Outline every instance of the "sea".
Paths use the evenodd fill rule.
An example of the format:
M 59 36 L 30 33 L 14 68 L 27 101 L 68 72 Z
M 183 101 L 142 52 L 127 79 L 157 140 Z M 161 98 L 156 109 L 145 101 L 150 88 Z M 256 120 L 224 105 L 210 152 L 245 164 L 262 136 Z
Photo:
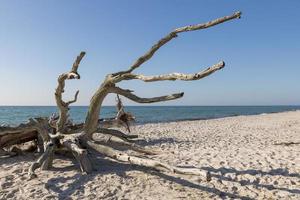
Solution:
M 136 118 L 136 124 L 180 121 L 189 120 L 200 120 L 220 118 L 243 115 L 253 115 L 269 113 L 276 113 L 280 112 L 300 110 L 300 106 L 126 106 L 125 110 L 132 113 Z M 38 117 L 42 116 L 47 117 L 58 112 L 57 107 L 53 106 L 0 106 L 0 125 L 8 125 L 12 126 L 27 122 L 29 118 Z M 74 106 L 70 108 L 70 117 L 74 123 L 84 122 L 88 106 Z M 116 106 L 105 106 L 101 108 L 100 118 L 108 118 L 116 116 Z

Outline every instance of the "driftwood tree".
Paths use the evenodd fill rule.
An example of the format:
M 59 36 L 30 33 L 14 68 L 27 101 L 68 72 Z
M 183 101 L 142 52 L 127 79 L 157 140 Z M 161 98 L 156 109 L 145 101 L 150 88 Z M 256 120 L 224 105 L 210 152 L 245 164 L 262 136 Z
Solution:
M 77 69 L 86 52 L 81 52 L 75 61 L 70 72 L 61 74 L 58 78 L 58 85 L 55 91 L 55 97 L 57 106 L 59 110 L 59 115 L 50 117 L 50 119 L 42 118 L 31 119 L 28 124 L 22 124 L 17 127 L 0 127 L 0 150 L 4 151 L 4 148 L 11 146 L 13 144 L 21 143 L 35 139 L 42 154 L 31 166 L 28 173 L 31 178 L 35 177 L 35 171 L 38 167 L 44 170 L 51 168 L 55 152 L 66 151 L 71 152 L 79 164 L 82 172 L 89 173 L 92 171 L 89 151 L 95 151 L 114 160 L 151 168 L 158 170 L 164 170 L 179 174 L 189 174 L 203 177 L 207 180 L 211 180 L 208 172 L 195 168 L 189 168 L 177 167 L 143 156 L 134 156 L 113 148 L 112 144 L 125 146 L 130 149 L 140 153 L 149 155 L 158 153 L 159 152 L 134 144 L 136 135 L 126 134 L 116 129 L 111 128 L 115 123 L 123 126 L 130 131 L 128 121 L 133 119 L 132 115 L 125 112 L 119 98 L 119 103 L 117 107 L 119 111 L 115 119 L 105 120 L 99 120 L 100 112 L 103 100 L 107 95 L 112 93 L 123 96 L 137 103 L 152 103 L 177 99 L 182 97 L 184 93 L 178 93 L 169 95 L 150 98 L 143 98 L 134 94 L 132 90 L 124 89 L 117 86 L 118 82 L 136 79 L 146 82 L 163 81 L 167 80 L 172 81 L 178 80 L 187 81 L 199 80 L 223 68 L 226 64 L 222 61 L 202 71 L 192 74 L 173 73 L 164 75 L 147 76 L 133 73 L 133 72 L 152 57 L 158 49 L 173 39 L 177 37 L 180 33 L 208 28 L 233 19 L 240 18 L 242 12 L 237 12 L 229 16 L 222 17 L 206 23 L 187 26 L 175 29 L 152 46 L 150 50 L 136 60 L 128 70 L 108 74 L 91 99 L 86 118 L 84 123 L 80 124 L 74 124 L 69 121 L 68 116 L 69 105 L 76 102 L 79 92 L 77 91 L 72 101 L 64 101 L 62 97 L 65 89 L 65 81 L 72 79 L 81 79 Z M 97 132 L 100 137 L 94 137 Z

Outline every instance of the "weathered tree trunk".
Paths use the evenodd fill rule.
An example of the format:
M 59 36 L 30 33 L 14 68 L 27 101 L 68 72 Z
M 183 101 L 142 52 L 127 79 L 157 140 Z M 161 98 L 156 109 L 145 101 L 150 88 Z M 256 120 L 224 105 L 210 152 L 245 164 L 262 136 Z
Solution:
M 84 123 L 80 124 L 73 124 L 68 120 L 68 116 L 69 105 L 76 102 L 79 91 L 77 91 L 73 100 L 65 102 L 62 98 L 65 86 L 65 81 L 71 79 L 81 79 L 77 69 L 86 52 L 81 52 L 75 61 L 70 72 L 62 74 L 58 77 L 58 85 L 55 91 L 55 98 L 57 106 L 59 110 L 59 116 L 48 119 L 42 118 L 32 119 L 28 124 L 24 124 L 17 127 L 0 127 L 0 153 L 7 147 L 12 145 L 34 140 L 42 141 L 43 152 L 37 161 L 33 163 L 29 170 L 30 177 L 35 177 L 35 171 L 37 168 L 46 169 L 50 168 L 52 164 L 54 153 L 61 151 L 67 151 L 71 152 L 80 165 L 81 172 L 90 173 L 92 169 L 88 152 L 91 150 L 96 151 L 103 155 L 111 158 L 117 161 L 126 162 L 159 170 L 165 170 L 179 174 L 189 174 L 203 177 L 209 181 L 210 177 L 209 173 L 201 169 L 177 167 L 149 158 L 137 156 L 133 156 L 112 147 L 115 145 L 120 146 L 125 146 L 130 149 L 139 153 L 150 155 L 159 153 L 159 151 L 143 147 L 134 143 L 136 135 L 126 134 L 118 130 L 111 129 L 112 126 L 117 125 L 125 127 L 130 133 L 129 122 L 135 118 L 130 114 L 124 111 L 123 105 L 118 95 L 121 95 L 135 102 L 142 103 L 152 103 L 177 99 L 182 97 L 184 93 L 178 93 L 164 96 L 149 98 L 142 98 L 135 95 L 132 90 L 124 89 L 117 87 L 117 83 L 127 80 L 137 79 L 146 82 L 178 80 L 187 81 L 199 80 L 223 68 L 226 64 L 222 61 L 202 71 L 192 74 L 173 73 L 164 75 L 148 76 L 140 74 L 134 74 L 133 71 L 139 67 L 153 56 L 158 49 L 176 37 L 179 33 L 198 30 L 208 28 L 233 19 L 240 18 L 242 12 L 237 12 L 231 15 L 223 17 L 203 24 L 199 24 L 182 27 L 174 30 L 156 43 L 151 49 L 133 63 L 128 70 L 107 75 L 103 82 L 91 99 L 86 118 Z M 118 112 L 116 118 L 107 120 L 99 120 L 101 107 L 104 99 L 110 93 L 117 94 L 118 101 L 117 108 Z M 100 133 L 101 137 L 95 138 L 92 136 L 96 133 Z
M 44 150 L 44 141 L 48 141 L 50 139 L 42 139 L 41 136 L 47 137 L 49 132 L 55 132 L 55 125 L 59 117 L 54 114 L 49 118 L 44 117 L 34 118 L 30 118 L 26 124 L 21 124 L 17 127 L 5 126 L 0 126 L 0 155 L 17 155 L 3 149 L 7 148 L 11 148 L 10 147 L 28 142 L 35 142 L 38 147 L 37 147 L 42 153 Z M 120 98 L 118 96 L 117 101 L 117 114 L 115 118 L 106 118 L 98 120 L 98 127 L 106 128 L 111 128 L 115 127 L 124 128 L 130 132 L 130 122 L 135 120 L 134 116 L 130 113 L 126 112 Z M 74 124 L 69 121 L 66 121 L 65 128 L 66 134 L 78 133 L 82 131 L 85 123 Z M 137 135 L 131 135 L 127 137 L 133 138 L 137 138 Z M 118 136 L 121 137 L 121 135 Z

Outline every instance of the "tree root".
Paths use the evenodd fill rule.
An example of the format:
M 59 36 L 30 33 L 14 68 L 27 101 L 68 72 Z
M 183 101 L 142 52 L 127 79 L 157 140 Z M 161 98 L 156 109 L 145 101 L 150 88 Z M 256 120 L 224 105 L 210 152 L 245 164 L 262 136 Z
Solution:
M 93 138 L 93 142 L 94 141 L 99 144 L 107 145 L 112 146 L 114 145 L 118 147 L 124 147 L 131 150 L 141 153 L 149 155 L 156 155 L 162 152 L 152 149 L 145 148 L 134 143 L 135 142 L 130 142 L 124 141 L 121 139 L 114 136 L 103 136 L 101 137 Z
M 118 161 L 125 162 L 140 166 L 151 168 L 160 171 L 163 169 L 173 173 L 180 174 L 201 176 L 199 177 L 205 178 L 205 180 L 209 181 L 211 180 L 211 176 L 209 172 L 200 169 L 194 168 L 187 168 L 175 167 L 155 160 L 148 158 L 143 158 L 129 155 L 121 151 L 116 150 L 110 147 L 95 143 L 94 141 L 87 141 L 87 145 L 101 154 L 105 156 L 107 156 L 114 159 Z
M 72 141 L 68 140 L 68 141 L 63 142 L 63 146 L 64 146 L 73 153 L 74 156 L 78 162 L 80 166 L 81 171 L 84 172 L 88 173 L 92 172 L 92 166 L 88 157 L 88 155 L 87 150 L 82 148 L 76 143 Z
M 30 167 L 28 173 L 30 179 L 37 177 L 36 173 L 35 175 L 35 170 L 40 167 L 42 166 L 43 171 L 44 170 L 48 169 L 51 164 L 51 163 L 53 159 L 53 152 L 55 148 L 55 144 L 51 143 L 53 142 L 48 142 L 46 145 L 45 151 Z

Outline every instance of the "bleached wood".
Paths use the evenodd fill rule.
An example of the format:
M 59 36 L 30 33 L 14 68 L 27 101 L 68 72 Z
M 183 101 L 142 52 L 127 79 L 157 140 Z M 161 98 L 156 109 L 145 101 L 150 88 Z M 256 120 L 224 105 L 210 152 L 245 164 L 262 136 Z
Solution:
M 126 134 L 118 130 L 111 129 L 105 127 L 111 127 L 116 124 L 126 127 L 130 132 L 128 121 L 135 119 L 130 113 L 126 113 L 118 94 L 138 103 L 152 103 L 173 100 L 183 97 L 184 93 L 177 93 L 163 96 L 148 98 L 139 97 L 130 90 L 120 88 L 116 84 L 122 81 L 137 79 L 145 82 L 164 81 L 173 81 L 177 80 L 188 81 L 198 80 L 208 76 L 224 67 L 225 63 L 222 61 L 202 71 L 193 74 L 173 73 L 162 75 L 148 76 L 141 74 L 133 74 L 132 72 L 152 57 L 157 50 L 177 36 L 179 33 L 204 29 L 233 19 L 240 18 L 241 11 L 206 23 L 186 26 L 172 30 L 173 31 L 153 45 L 150 50 L 140 57 L 130 66 L 128 70 L 107 75 L 104 81 L 96 91 L 91 99 L 86 118 L 84 123 L 80 124 L 73 124 L 68 118 L 69 105 L 77 101 L 79 91 L 76 92 L 73 100 L 68 101 L 64 101 L 62 97 L 64 92 L 66 80 L 75 79 L 80 79 L 78 72 L 78 67 L 86 52 L 81 52 L 73 64 L 72 68 L 69 72 L 61 74 L 58 78 L 58 84 L 55 93 L 55 98 L 59 113 L 59 117 L 53 116 L 46 121 L 40 119 L 32 120 L 27 124 L 16 127 L 0 127 L 0 153 L 6 153 L 3 149 L 5 146 L 34 139 L 35 140 L 41 138 L 44 146 L 44 152 L 37 161 L 32 164 L 28 173 L 30 177 L 35 177 L 35 169 L 40 168 L 43 170 L 50 168 L 52 164 L 54 153 L 61 150 L 71 152 L 79 163 L 82 172 L 91 173 L 92 167 L 88 155 L 88 150 L 96 150 L 101 154 L 119 161 L 141 166 L 147 167 L 158 170 L 166 170 L 178 174 L 186 174 L 200 176 L 209 181 L 211 177 L 209 173 L 203 170 L 196 168 L 189 168 L 177 167 L 155 160 L 145 157 L 133 156 L 113 148 L 114 144 L 118 147 L 125 146 L 127 149 L 135 151 L 135 153 L 152 154 L 158 153 L 152 149 L 146 148 L 133 143 L 136 135 L 132 135 Z M 103 101 L 107 95 L 112 93 L 117 94 L 118 101 L 117 108 L 117 116 L 113 119 L 104 120 L 104 121 L 99 120 L 100 111 Z M 93 138 L 93 133 L 100 133 L 104 137 L 98 138 Z
M 134 91 L 130 90 L 124 89 L 117 87 L 111 87 L 110 92 L 114 93 L 119 94 L 126 97 L 131 100 L 138 103 L 154 103 L 158 102 L 174 100 L 180 98 L 185 94 L 183 93 L 177 93 L 169 95 L 162 96 L 149 98 L 143 98 L 139 97 L 132 93 Z
M 158 49 L 167 43 L 174 38 L 176 38 L 178 33 L 179 33 L 204 29 L 220 24 L 233 19 L 240 18 L 242 13 L 240 12 L 235 12 L 234 14 L 216 19 L 202 24 L 191 25 L 178 28 L 177 28 L 161 39 L 154 45 L 152 46 L 150 50 L 146 52 L 143 56 L 139 57 L 129 69 L 129 70 L 115 73 L 112 75 L 118 75 L 128 73 L 130 73 L 137 68 L 150 59 Z
M 63 142 L 63 146 L 64 146 L 73 153 L 74 156 L 78 162 L 80 166 L 81 171 L 84 172 L 88 173 L 92 172 L 92 166 L 88 157 L 88 153 L 86 149 L 81 148 L 76 142 L 69 140 Z
M 138 75 L 132 74 L 132 71 L 141 66 L 145 62 L 151 58 L 158 49 L 177 36 L 178 33 L 199 30 L 211 27 L 216 25 L 233 19 L 240 18 L 242 12 L 236 12 L 234 14 L 216 19 L 202 24 L 191 25 L 178 28 L 174 30 L 151 47 L 151 49 L 142 56 L 137 59 L 134 63 L 128 70 L 115 73 L 107 75 L 104 81 L 99 88 L 95 93 L 91 99 L 89 109 L 86 117 L 84 130 L 88 135 L 96 131 L 101 105 L 104 99 L 108 94 L 112 92 L 125 96 L 130 99 L 137 102 L 142 103 L 147 103 L 158 102 L 164 100 L 175 99 L 181 97 L 183 93 L 167 96 L 160 98 L 151 98 L 153 99 L 140 98 L 132 94 L 130 91 L 126 90 L 119 89 L 115 84 L 124 80 L 139 79 L 148 82 L 152 81 L 173 80 L 198 80 L 209 75 L 214 72 L 224 67 L 224 62 L 222 61 L 204 71 L 199 73 L 186 75 L 187 74 L 175 73 L 166 75 L 150 76 Z
M 34 178 L 36 177 L 35 170 L 43 165 L 44 162 L 51 157 L 52 152 L 53 153 L 55 146 L 52 142 L 48 142 L 46 146 L 45 152 L 34 162 L 32 164 L 29 169 L 28 174 L 30 178 Z M 48 163 L 47 168 L 49 165 Z
M 168 164 L 155 160 L 149 158 L 145 158 L 134 156 L 129 155 L 121 151 L 116 150 L 108 146 L 102 145 L 91 141 L 87 141 L 87 145 L 91 148 L 95 150 L 104 155 L 114 159 L 118 161 L 125 162 L 136 165 L 141 166 L 152 168 L 157 170 L 162 171 L 162 169 L 166 170 L 170 172 L 178 174 L 193 175 L 199 176 L 203 178 L 208 181 L 210 181 L 211 177 L 209 173 L 206 171 L 200 169 L 194 168 L 184 168 L 172 166 Z
M 50 139 L 48 134 L 46 130 L 49 128 L 48 122 L 47 118 L 33 118 L 35 119 L 30 118 L 28 122 L 15 127 L 5 126 L 0 127 L 0 148 L 2 148 L 18 144 L 25 143 L 30 141 L 37 140 L 39 135 L 43 139 L 43 143 L 47 143 Z
M 56 127 L 58 133 L 63 132 L 66 122 L 67 122 L 69 106 L 70 104 L 76 102 L 79 91 L 78 90 L 75 94 L 74 100 L 73 100 L 66 102 L 62 99 L 62 95 L 64 92 L 65 85 L 65 81 L 71 79 L 80 79 L 80 76 L 77 71 L 80 63 L 85 54 L 85 52 L 81 52 L 79 56 L 77 56 L 77 57 L 70 72 L 61 74 L 58 78 L 58 85 L 55 92 L 55 97 L 57 106 L 59 110 L 59 119 L 57 120 Z
M 206 70 L 193 74 L 174 73 L 163 75 L 151 76 L 147 76 L 140 74 L 136 74 L 128 73 L 121 75 L 121 79 L 124 80 L 128 80 L 137 79 L 141 80 L 145 82 L 164 81 L 168 80 L 169 81 L 181 80 L 182 81 L 189 81 L 198 80 L 210 75 L 218 70 L 222 69 L 225 65 L 226 64 L 222 61 L 212 66 L 207 68 Z
M 160 153 L 161 152 L 156 149 L 152 149 L 143 147 L 134 143 L 126 141 L 121 138 L 114 136 L 107 136 L 107 134 L 104 138 L 103 136 L 101 137 L 93 138 L 93 142 L 94 140 L 97 144 L 101 144 L 111 146 L 115 145 L 119 147 L 124 147 L 131 150 L 145 154 L 152 155 L 156 155 Z
M 111 135 L 119 138 L 125 141 L 130 142 L 130 139 L 138 138 L 138 135 L 126 134 L 118 130 L 103 128 L 98 128 L 95 133 L 99 133 Z

